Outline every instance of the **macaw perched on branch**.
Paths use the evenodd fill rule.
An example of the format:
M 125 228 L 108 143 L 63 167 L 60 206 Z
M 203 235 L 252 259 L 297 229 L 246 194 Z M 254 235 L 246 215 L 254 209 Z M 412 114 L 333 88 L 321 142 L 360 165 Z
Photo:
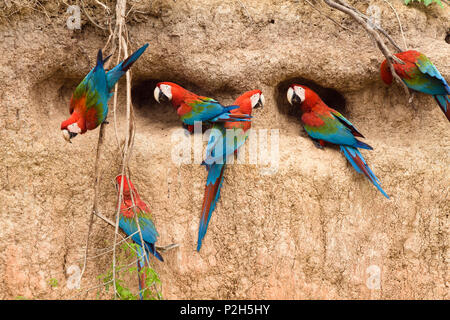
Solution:
M 177 108 L 177 113 L 184 124 L 188 126 L 188 127 L 191 132 L 195 121 L 207 122 L 211 123 L 229 121 L 227 120 L 240 121 L 249 121 L 250 116 L 234 113 L 230 113 L 230 111 L 238 108 L 238 106 L 224 106 L 214 99 L 197 95 L 172 82 L 162 82 L 157 84 L 154 93 L 155 100 L 159 103 L 162 101 L 171 101 L 174 108 Z
M 397 74 L 409 88 L 427 94 L 432 95 L 450 122 L 450 88 L 446 81 L 429 59 L 423 54 L 414 50 L 410 50 L 395 54 L 396 57 L 405 62 L 405 64 L 395 63 L 393 65 Z M 384 82 L 389 85 L 392 83 L 393 77 L 386 60 L 384 60 L 380 68 L 381 77 Z
M 137 249 L 138 263 L 137 261 L 138 271 L 139 287 L 141 298 L 142 300 L 142 291 L 145 287 L 145 273 L 141 273 L 142 268 L 147 265 L 147 261 L 149 258 L 148 252 L 152 254 L 159 260 L 163 262 L 164 261 L 162 257 L 155 247 L 155 244 L 159 235 L 152 220 L 150 210 L 140 197 L 131 181 L 124 176 L 120 175 L 116 177 L 116 183 L 117 191 L 120 192 L 120 186 L 123 179 L 123 198 L 120 206 L 119 227 L 124 231 L 127 236 L 131 236 L 132 240 L 138 245 Z M 136 212 L 139 223 L 139 229 L 136 220 L 135 214 Z M 144 242 L 144 245 L 142 244 L 141 235 Z M 141 234 L 138 232 L 140 227 Z
M 129 69 L 148 47 L 147 43 L 115 67 L 106 73 L 103 66 L 110 57 L 103 58 L 101 49 L 98 52 L 96 66 L 91 70 L 77 87 L 72 96 L 70 102 L 70 117 L 61 123 L 61 130 L 66 141 L 71 142 L 71 139 L 78 134 L 83 134 L 88 130 L 92 130 L 105 121 L 108 113 L 108 101 L 112 95 L 112 91 L 114 86 L 117 82 Z
M 359 173 L 363 173 L 377 188 L 385 197 L 389 199 L 389 197 L 381 187 L 378 179 L 369 167 L 358 149 L 359 148 L 373 150 L 371 146 L 356 139 L 356 137 L 364 137 L 344 116 L 337 111 L 327 106 L 314 91 L 305 86 L 294 84 L 289 87 L 287 94 L 287 99 L 291 105 L 299 105 L 302 114 L 301 121 L 305 130 L 312 139 L 316 147 L 323 148 L 326 142 L 332 143 L 340 146 L 341 150 L 353 167 Z
M 244 143 L 247 140 L 251 126 L 251 121 L 242 122 L 238 121 L 227 121 L 223 123 L 215 123 L 211 131 L 207 149 L 207 155 L 203 164 L 207 166 L 208 173 L 199 228 L 198 237 L 197 251 L 200 251 L 203 239 L 206 233 L 209 222 L 213 211 L 220 196 L 220 191 L 222 183 L 226 160 L 228 156 L 233 156 Z M 235 100 L 234 104 L 240 107 L 231 111 L 233 115 L 251 115 L 253 108 L 263 107 L 264 103 L 264 96 L 260 90 L 253 90 L 245 93 Z M 219 154 L 215 154 L 217 144 L 221 144 Z

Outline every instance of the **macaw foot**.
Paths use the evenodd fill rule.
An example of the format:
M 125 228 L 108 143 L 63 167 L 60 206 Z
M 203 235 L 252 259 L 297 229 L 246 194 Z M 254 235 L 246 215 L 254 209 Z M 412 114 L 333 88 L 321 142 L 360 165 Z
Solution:
M 322 150 L 324 149 L 324 142 L 323 144 L 321 140 L 313 139 L 312 140 L 313 142 L 315 147 Z
M 410 96 L 408 102 L 408 104 L 412 106 L 413 107 L 416 112 L 417 110 L 417 109 L 414 102 L 415 96 L 415 92 L 410 92 Z
M 105 124 L 109 124 L 109 121 L 105 120 L 102 122 Z
M 410 96 L 408 100 L 408 106 L 410 106 L 416 113 L 418 110 L 418 109 L 415 102 L 415 92 L 411 91 L 410 92 Z

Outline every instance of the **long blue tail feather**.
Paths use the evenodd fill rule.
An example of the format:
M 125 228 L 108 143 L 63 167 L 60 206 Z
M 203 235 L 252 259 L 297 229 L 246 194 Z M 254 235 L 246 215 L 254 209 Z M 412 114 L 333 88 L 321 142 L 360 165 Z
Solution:
M 347 159 L 351 164 L 356 171 L 365 175 L 375 186 L 386 198 L 391 199 L 381 187 L 379 179 L 375 175 L 367 164 L 359 150 L 355 148 L 349 146 L 345 146 L 341 145 L 340 147 L 342 151 Z
M 145 260 L 144 251 L 141 246 L 137 246 L 137 254 L 138 258 L 137 263 L 138 276 L 139 292 L 140 300 L 143 300 L 143 295 L 142 290 L 144 289 L 145 285 L 145 274 L 141 274 L 142 269 L 145 265 L 146 264 Z
M 356 139 L 357 143 L 353 146 L 356 148 L 360 148 L 369 150 L 373 150 L 373 148 L 369 145 L 361 141 Z
M 106 75 L 107 77 L 107 82 L 109 90 L 111 91 L 117 82 L 129 69 L 137 59 L 141 56 L 148 46 L 148 44 L 146 44 L 140 48 L 127 58 L 121 62 L 116 66 L 112 69 L 108 71 Z
M 446 95 L 435 95 L 434 97 L 439 106 L 446 116 L 449 121 L 450 121 L 450 96 Z
M 207 165 L 208 175 L 205 190 L 204 202 L 202 208 L 202 216 L 201 216 L 198 234 L 198 238 L 197 251 L 200 251 L 202 245 L 202 241 L 207 231 L 210 219 L 217 203 L 220 197 L 220 192 L 223 181 L 223 173 L 225 168 L 225 164 L 217 164 L 215 163 L 211 165 Z
M 138 275 L 139 291 L 140 299 L 143 300 L 143 296 L 142 291 L 145 287 L 145 281 L 146 275 L 141 273 L 142 268 L 144 268 L 147 264 L 146 260 L 142 246 L 137 246 L 137 258 L 138 256 L 137 265 Z M 150 252 L 159 260 L 163 262 L 165 262 L 160 254 L 156 249 L 154 244 L 145 243 L 145 244 L 147 255 L 149 251 Z

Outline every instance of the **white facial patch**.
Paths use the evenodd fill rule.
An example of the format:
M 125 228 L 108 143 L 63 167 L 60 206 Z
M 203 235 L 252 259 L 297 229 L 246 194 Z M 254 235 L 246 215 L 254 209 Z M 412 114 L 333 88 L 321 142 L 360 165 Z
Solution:
M 301 102 L 304 102 L 305 98 L 305 91 L 302 87 L 296 86 L 294 86 L 294 90 L 295 94 L 299 97 Z
M 170 85 L 162 84 L 160 85 L 160 89 L 162 92 L 168 99 L 170 101 L 172 100 L 172 96 L 171 87 Z
M 81 133 L 81 129 L 79 127 L 77 123 L 72 123 L 74 124 L 69 125 L 67 128 L 69 132 L 76 133 Z
M 255 107 L 255 106 L 258 102 L 260 98 L 260 94 L 258 93 L 254 94 L 253 94 L 250 99 L 251 100 L 251 104 L 252 108 Z

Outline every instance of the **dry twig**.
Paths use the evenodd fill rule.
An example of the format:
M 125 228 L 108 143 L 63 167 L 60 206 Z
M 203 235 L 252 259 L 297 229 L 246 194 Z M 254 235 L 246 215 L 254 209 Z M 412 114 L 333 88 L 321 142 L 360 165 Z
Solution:
M 356 33 L 354 31 L 349 28 L 344 26 L 338 22 L 328 15 L 324 13 L 313 5 L 309 0 L 303 0 L 308 4 L 315 10 L 320 14 L 324 16 L 330 20 L 337 25 L 346 30 L 352 33 Z
M 120 211 L 120 207 L 123 197 L 123 179 L 121 179 L 118 198 L 116 214 L 116 224 L 114 237 L 113 258 L 113 272 L 112 276 L 114 291 L 114 298 L 117 294 L 116 281 L 116 245 L 119 225 Z M 119 63 L 121 54 L 122 46 L 122 34 L 125 14 L 126 6 L 126 0 L 118 0 L 116 4 L 116 28 L 118 28 L 118 32 L 119 50 L 118 54 L 117 63 Z M 117 94 L 118 82 L 115 86 L 114 101 L 114 123 L 115 129 L 117 126 L 116 110 L 117 98 Z M 126 166 L 125 159 L 127 159 L 127 143 L 125 143 L 123 155 L 121 175 L 124 175 Z M 127 131 L 127 140 L 129 139 L 129 135 Z M 129 76 L 129 72 L 126 73 L 127 77 Z M 128 104 L 127 109 L 128 111 Z
M 393 62 L 404 64 L 404 62 L 392 54 L 380 36 L 375 30 L 376 29 L 381 33 L 386 36 L 389 41 L 397 48 L 401 50 L 395 43 L 391 37 L 387 33 L 383 33 L 381 27 L 375 26 L 369 22 L 369 18 L 361 13 L 357 10 L 346 3 L 342 0 L 324 0 L 325 3 L 331 7 L 336 9 L 349 15 L 355 20 L 375 39 L 377 46 L 386 58 L 389 68 L 393 76 L 396 80 L 403 88 L 409 103 L 411 103 L 411 97 L 409 89 L 397 74 L 394 69 Z
M 99 161 L 101 153 L 104 140 L 105 130 L 105 125 L 103 122 L 100 127 L 99 134 L 95 164 L 94 174 L 95 178 L 94 183 L 94 198 L 92 210 L 89 222 L 88 233 L 86 239 L 86 244 L 85 248 L 84 261 L 82 270 L 80 274 L 80 282 L 82 278 L 86 269 L 89 245 L 90 234 L 92 230 L 93 221 L 94 213 L 98 211 L 98 196 L 99 192 L 100 176 Z
M 404 34 L 401 22 L 397 12 L 393 5 L 387 0 L 384 0 L 391 8 L 394 12 L 398 22 L 399 26 L 403 41 L 404 45 L 404 51 L 405 49 L 406 51 L 408 47 L 407 44 L 406 39 Z M 399 51 L 403 51 L 403 50 L 399 50 Z

